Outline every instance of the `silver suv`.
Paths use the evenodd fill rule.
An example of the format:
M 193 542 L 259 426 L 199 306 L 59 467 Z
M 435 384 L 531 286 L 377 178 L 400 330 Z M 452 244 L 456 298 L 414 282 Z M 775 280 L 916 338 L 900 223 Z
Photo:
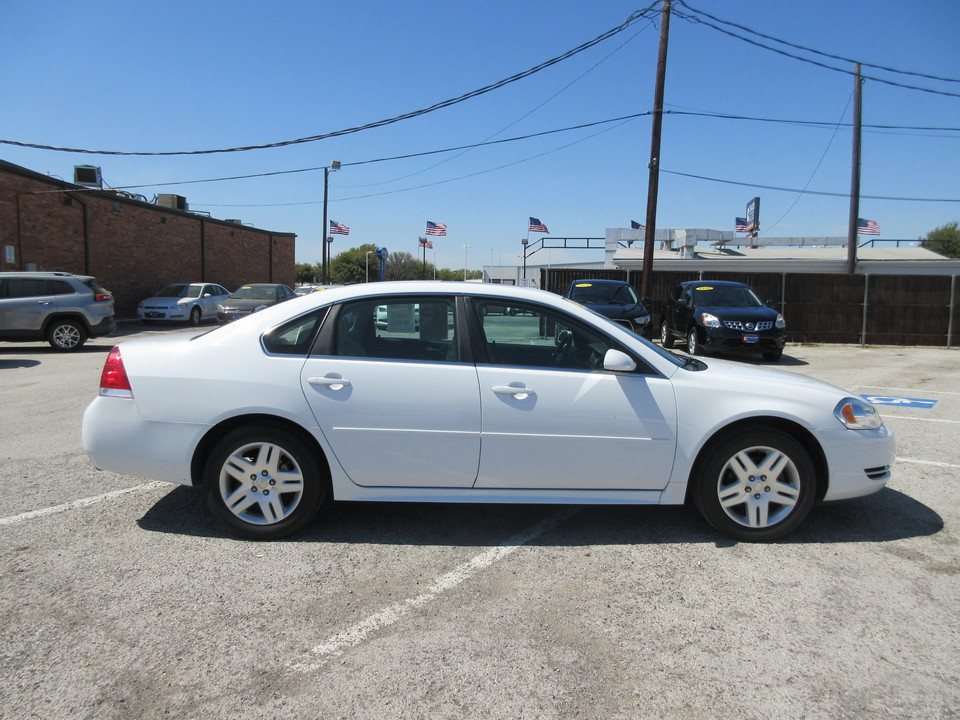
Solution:
M 110 334 L 116 327 L 113 296 L 99 284 L 95 278 L 63 272 L 0 272 L 0 341 L 33 341 L 45 339 L 55 350 L 68 351 L 79 349 L 88 338 Z

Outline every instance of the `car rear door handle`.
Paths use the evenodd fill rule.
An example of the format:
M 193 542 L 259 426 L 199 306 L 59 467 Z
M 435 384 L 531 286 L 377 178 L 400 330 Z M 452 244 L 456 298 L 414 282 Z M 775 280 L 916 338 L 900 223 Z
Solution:
M 322 376 L 323 377 L 316 376 L 308 377 L 307 382 L 313 386 L 329 387 L 334 390 L 338 390 L 351 385 L 350 381 L 339 376 L 332 375 Z
M 532 389 L 521 384 L 517 385 L 503 385 L 493 386 L 492 389 L 494 393 L 502 395 L 511 395 L 520 399 L 524 399 L 530 396 L 535 396 L 536 392 Z

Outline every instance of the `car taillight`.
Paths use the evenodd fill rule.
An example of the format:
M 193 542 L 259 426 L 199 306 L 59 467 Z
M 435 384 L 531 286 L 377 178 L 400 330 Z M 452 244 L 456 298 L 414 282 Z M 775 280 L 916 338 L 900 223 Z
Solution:
M 113 347 L 105 362 L 101 376 L 99 396 L 133 398 L 132 390 L 121 356 L 119 347 Z
M 99 293 L 101 294 L 95 294 L 94 300 L 97 302 L 108 302 L 113 301 L 113 297 L 108 294 Z

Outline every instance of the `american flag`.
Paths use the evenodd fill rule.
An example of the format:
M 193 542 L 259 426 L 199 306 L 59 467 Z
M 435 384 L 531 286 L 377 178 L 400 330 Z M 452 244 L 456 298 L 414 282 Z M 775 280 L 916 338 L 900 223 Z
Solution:
M 858 218 L 857 223 L 857 228 L 858 234 L 865 235 L 880 235 L 880 227 L 878 223 L 874 221 L 861 218 Z
M 740 217 L 735 217 L 735 232 L 742 233 L 749 232 L 749 228 L 748 223 L 746 218 Z
M 549 231 L 545 225 L 538 218 L 530 217 L 529 220 L 529 231 L 545 233 L 549 233 Z
M 419 242 L 419 246 L 429 249 L 433 249 L 433 245 L 432 241 L 425 238 L 421 238 Z
M 441 223 L 437 223 L 430 221 L 426 221 L 426 234 L 436 236 L 446 236 L 447 225 Z
M 645 230 L 645 226 L 638 223 L 638 222 L 631 220 L 631 229 L 641 229 Z
M 330 234 L 336 234 L 349 235 L 349 228 L 341 223 L 330 219 Z

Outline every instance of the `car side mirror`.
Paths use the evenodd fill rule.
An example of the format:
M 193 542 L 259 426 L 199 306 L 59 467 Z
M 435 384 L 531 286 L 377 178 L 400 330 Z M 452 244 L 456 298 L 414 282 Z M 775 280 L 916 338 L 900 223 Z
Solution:
M 637 363 L 628 355 L 621 351 L 611 348 L 606 351 L 603 361 L 603 369 L 615 372 L 631 372 L 637 369 Z
M 652 298 L 645 296 L 640 300 L 640 305 L 648 309 L 652 306 Z

